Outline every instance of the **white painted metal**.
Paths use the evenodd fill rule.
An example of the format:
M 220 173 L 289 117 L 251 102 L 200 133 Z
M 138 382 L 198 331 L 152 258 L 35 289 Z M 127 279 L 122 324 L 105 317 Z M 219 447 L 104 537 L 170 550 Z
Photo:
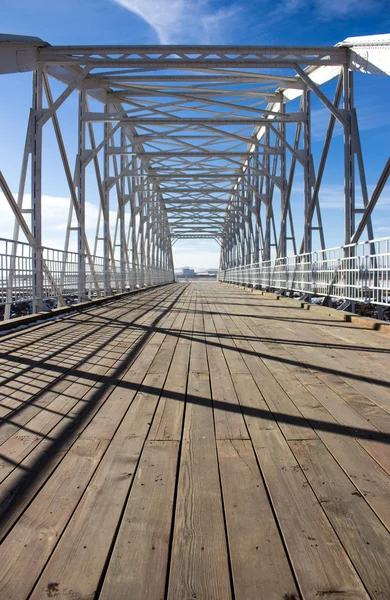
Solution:
M 273 291 L 294 292 L 346 300 L 368 304 L 390 305 L 390 237 L 329 249 L 280 258 L 226 269 L 219 269 L 218 281 Z M 371 246 L 376 246 L 376 253 L 372 255 Z
M 30 244 L 23 242 L 17 242 L 15 252 L 15 241 L 7 239 L 0 238 L 0 320 L 4 317 L 5 311 L 9 307 L 10 317 L 35 312 L 34 303 L 39 300 L 44 310 L 62 305 L 78 303 L 79 299 L 79 254 L 75 252 L 65 252 L 60 250 L 42 247 L 42 254 L 45 267 L 43 276 L 42 297 L 37 299 L 35 295 L 34 284 L 34 271 L 33 248 Z M 120 267 L 120 261 L 115 261 L 116 270 L 111 267 L 107 275 L 105 271 L 104 257 L 92 256 L 94 268 L 93 274 L 87 261 L 86 275 L 85 296 L 80 299 L 91 300 L 98 298 L 96 283 L 101 292 L 101 296 L 105 294 L 107 277 L 109 282 L 108 296 L 124 291 L 129 291 L 143 287 L 142 279 L 136 269 L 136 265 L 128 263 L 124 277 L 124 288 L 118 287 L 116 272 Z M 148 285 L 156 285 L 173 282 L 172 270 L 151 265 L 147 270 Z M 9 272 L 14 264 L 11 289 L 9 285 Z
M 6 284 L 6 317 L 18 295 L 18 249 L 25 246 L 16 245 L 19 228 L 30 233 L 32 280 L 31 297 L 37 311 L 49 292 L 59 298 L 63 293 L 76 294 L 79 301 L 93 294 L 98 296 L 173 278 L 172 245 L 179 239 L 215 239 L 221 247 L 221 268 L 226 271 L 273 260 L 286 261 L 290 252 L 297 256 L 297 248 L 309 255 L 315 243 L 325 249 L 325 236 L 321 213 L 321 185 L 336 121 L 344 127 L 344 159 L 340 161 L 345 183 L 344 198 L 345 244 L 358 241 L 366 231 L 367 239 L 373 239 L 372 212 L 389 178 L 388 162 L 371 199 L 368 195 L 357 117 L 353 101 L 353 71 L 389 74 L 390 35 L 348 39 L 334 47 L 132 46 L 92 47 L 52 46 L 38 39 L 15 36 L 0 36 L 0 72 L 33 71 L 33 101 L 17 202 L 8 188 L 6 196 L 16 215 L 15 240 L 13 251 L 7 245 Z M 51 121 L 71 199 L 64 252 L 59 259 L 62 276 L 48 275 L 49 263 L 42 245 L 42 222 L 41 218 L 43 131 Z M 312 103 L 319 100 L 329 113 L 329 123 L 317 172 L 312 155 Z M 58 110 L 78 93 L 78 136 L 73 155 L 65 146 Z M 92 173 L 100 207 L 94 240 L 86 235 L 87 205 L 90 200 L 87 179 Z M 23 203 L 26 174 L 31 166 L 32 226 L 25 222 Z M 299 211 L 291 199 L 297 188 L 296 175 L 299 171 L 304 175 Z M 357 172 L 362 191 L 364 209 L 356 207 L 355 190 Z M 335 80 L 333 101 L 320 87 Z M 295 233 L 297 223 L 303 224 L 303 242 L 297 246 Z M 75 231 L 77 254 L 69 251 Z M 54 95 L 53 79 L 64 87 Z M 374 241 L 369 246 L 372 256 L 378 256 Z M 305 272 L 308 287 L 315 275 Z M 77 283 L 72 280 L 77 256 Z

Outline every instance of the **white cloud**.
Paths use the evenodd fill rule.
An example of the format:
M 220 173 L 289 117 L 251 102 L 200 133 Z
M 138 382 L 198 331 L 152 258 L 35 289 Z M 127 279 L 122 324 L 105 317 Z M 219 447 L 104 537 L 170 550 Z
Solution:
M 42 221 L 43 243 L 45 247 L 63 250 L 70 202 L 70 197 L 59 197 L 47 195 L 42 195 Z M 194 242 L 178 243 L 173 248 L 175 268 L 179 268 L 190 264 L 197 269 L 218 268 L 220 251 L 217 244 L 206 240 L 194 240 Z M 0 192 L 0 238 L 13 239 L 14 216 L 2 192 Z M 98 206 L 86 201 L 86 231 L 90 244 L 92 251 L 98 215 Z M 73 232 L 70 242 L 69 251 L 77 251 L 76 236 Z M 110 220 L 112 236 L 117 213 L 110 211 Z M 30 193 L 24 196 L 24 205 L 29 208 L 31 199 Z M 19 241 L 25 241 L 24 235 L 20 232 Z M 30 226 L 29 216 L 25 215 L 26 220 Z M 101 246 L 96 254 L 101 255 Z
M 189 266 L 197 270 L 202 269 L 217 269 L 219 265 L 219 259 L 220 253 L 219 248 L 214 251 L 210 250 L 197 250 L 195 249 L 182 251 L 180 248 L 176 249 L 174 245 L 173 250 L 173 261 L 176 269 L 179 269 L 183 267 Z
M 218 37 L 220 26 L 237 12 L 237 8 L 233 7 L 215 10 L 210 5 L 209 0 L 113 0 L 118 4 L 140 17 L 153 28 L 157 35 L 161 44 L 180 43 L 209 43 L 213 38 Z
M 180 242 L 173 246 L 173 254 L 175 269 L 181 268 L 185 266 L 190 266 L 198 270 L 210 268 L 219 268 L 220 250 L 216 242 L 207 242 L 208 248 L 206 251 L 206 244 L 198 244 L 202 240 L 194 240 L 192 244 L 181 245 Z M 202 249 L 198 248 L 201 245 Z
M 43 245 L 49 248 L 64 250 L 65 234 L 67 225 L 70 202 L 70 197 L 59 197 L 48 195 L 42 195 L 42 237 Z M 1 191 L 0 194 L 0 237 L 8 239 L 13 239 L 14 216 L 9 205 Z M 86 202 L 86 231 L 92 250 L 99 210 L 98 206 L 90 202 Z M 69 250 L 73 251 L 77 251 L 76 238 L 74 232 L 71 236 Z M 115 225 L 116 215 L 115 211 L 110 211 L 110 224 L 112 229 Z M 24 199 L 24 206 L 29 207 L 31 202 L 31 198 L 30 194 L 25 194 Z M 24 216 L 28 225 L 30 226 L 30 219 L 27 213 Z M 19 240 L 25 241 L 22 231 L 20 231 Z M 76 225 L 74 214 L 72 225 Z

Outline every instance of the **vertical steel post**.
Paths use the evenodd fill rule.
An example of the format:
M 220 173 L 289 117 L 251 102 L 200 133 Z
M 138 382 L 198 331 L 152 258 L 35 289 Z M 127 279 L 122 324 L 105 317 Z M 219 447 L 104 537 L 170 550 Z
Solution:
M 147 213 L 145 219 L 146 228 L 145 241 L 146 248 L 145 265 L 146 273 L 145 282 L 146 286 L 151 284 L 151 265 L 150 256 L 151 246 L 150 242 L 151 226 L 151 210 L 152 194 L 153 192 L 151 184 L 149 182 L 147 193 L 148 194 L 147 199 L 146 209 Z
M 284 122 L 280 122 L 279 129 L 282 139 L 281 145 L 280 164 L 280 206 L 281 224 L 279 246 L 279 256 L 284 257 L 287 255 L 287 209 L 286 211 L 287 193 L 286 168 L 286 147 L 285 143 L 286 137 L 286 125 Z M 285 105 L 283 101 L 283 94 L 281 94 L 280 101 L 280 112 L 282 115 L 285 111 Z
M 270 154 L 266 152 L 263 159 L 264 168 L 266 173 L 265 176 L 265 185 L 266 207 L 266 221 L 264 242 L 263 253 L 263 260 L 266 261 L 270 260 L 271 256 L 271 225 L 272 205 L 272 201 L 270 191 L 271 190 L 269 173 L 270 171 Z M 264 138 L 264 144 L 267 149 L 270 145 L 270 132 L 268 127 L 266 127 Z
M 312 250 L 312 222 L 310 216 L 310 210 L 312 194 L 312 173 L 311 150 L 311 125 L 310 102 L 310 90 L 306 86 L 303 92 L 303 99 L 302 106 L 304 115 L 303 128 L 304 158 L 304 252 L 309 254 Z
M 139 250 L 140 272 L 140 282 L 139 280 L 140 287 L 144 287 L 145 283 L 145 235 L 144 237 L 145 229 L 145 209 L 144 192 L 142 195 L 142 203 L 140 208 L 139 219 L 139 242 L 140 246 Z
M 352 126 L 353 104 L 353 73 L 346 64 L 343 69 L 343 85 L 344 107 L 344 116 L 347 122 L 344 126 L 344 185 L 345 207 L 345 230 L 344 243 L 349 244 L 355 231 L 355 191 L 354 168 L 354 159 L 353 136 Z
M 32 156 L 31 171 L 32 183 L 31 187 L 32 217 L 32 232 L 34 239 L 34 246 L 32 252 L 32 281 L 33 303 L 33 311 L 36 312 L 43 310 L 43 296 L 44 292 L 43 269 L 42 244 L 42 208 L 41 204 L 42 198 L 42 127 L 39 123 L 43 107 L 42 101 L 43 83 L 43 76 L 42 67 L 38 66 L 37 70 L 33 73 L 33 102 L 32 125 Z
M 86 299 L 86 273 L 85 220 L 85 164 L 86 124 L 83 117 L 86 110 L 86 93 L 83 87 L 79 92 L 78 103 L 78 158 L 77 179 L 76 183 L 77 189 L 77 197 L 80 216 L 77 232 L 78 262 L 78 297 L 80 303 Z
M 104 122 L 104 139 L 106 140 L 104 144 L 104 179 L 103 202 L 102 212 L 103 216 L 103 252 L 104 274 L 104 292 L 106 296 L 110 294 L 111 281 L 110 272 L 110 239 L 109 216 L 110 192 L 109 180 L 110 174 L 109 141 L 109 134 L 112 128 L 111 123 Z M 105 104 L 105 112 L 110 112 L 110 104 Z
M 126 183 L 126 178 L 123 174 L 127 165 L 127 161 L 125 155 L 121 153 L 120 164 L 120 171 L 122 174 L 119 184 L 120 188 L 120 192 L 118 198 L 119 233 L 120 255 L 120 272 L 121 290 L 122 292 L 126 290 L 127 252 L 126 236 L 125 225 L 125 205 Z M 126 142 L 126 134 L 123 126 L 121 129 L 121 146 L 125 148 Z

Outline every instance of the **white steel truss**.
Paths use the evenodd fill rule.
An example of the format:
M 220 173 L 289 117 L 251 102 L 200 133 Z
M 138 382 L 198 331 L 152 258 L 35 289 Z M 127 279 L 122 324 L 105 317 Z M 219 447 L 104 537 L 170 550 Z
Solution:
M 86 47 L 52 46 L 36 38 L 0 36 L 1 73 L 33 71 L 33 102 L 29 120 L 17 199 L 1 174 L 0 186 L 15 215 L 14 246 L 7 245 L 7 261 L 1 278 L 9 317 L 17 278 L 18 238 L 21 229 L 31 249 L 30 280 L 28 287 L 35 311 L 41 309 L 43 300 L 50 292 L 62 302 L 71 289 L 80 302 L 93 294 L 98 296 L 173 279 L 172 246 L 180 239 L 215 239 L 221 247 L 221 272 L 233 274 L 236 268 L 313 253 L 313 235 L 319 250 L 325 250 L 325 235 L 321 212 L 321 185 L 336 123 L 342 127 L 344 137 L 342 163 L 344 182 L 344 245 L 357 244 L 364 234 L 373 241 L 372 213 L 390 175 L 390 158 L 386 163 L 373 195 L 369 197 L 353 95 L 353 71 L 390 75 L 390 35 L 347 39 L 334 47 L 178 46 Z M 61 263 L 54 276 L 42 244 L 42 179 L 43 133 L 51 121 L 70 195 L 69 217 Z M 312 149 L 312 98 L 328 109 L 329 121 L 318 166 L 314 164 Z M 58 113 L 77 94 L 77 145 L 72 155 L 67 151 Z M 89 182 L 92 172 L 99 199 L 99 212 L 94 240 L 88 239 L 86 228 Z M 302 176 L 299 212 L 291 200 L 298 170 Z M 31 173 L 31 206 L 26 208 L 24 200 L 28 168 Z M 67 264 L 77 264 L 77 268 L 67 284 Z M 320 87 L 334 80 L 332 98 Z M 70 243 L 76 233 L 77 251 L 73 256 Z M 296 238 L 296 224 L 303 225 L 302 239 Z M 356 200 L 356 185 L 361 188 L 362 206 Z M 370 244 L 372 256 L 376 253 L 374 242 Z M 29 225 L 24 214 L 32 217 Z

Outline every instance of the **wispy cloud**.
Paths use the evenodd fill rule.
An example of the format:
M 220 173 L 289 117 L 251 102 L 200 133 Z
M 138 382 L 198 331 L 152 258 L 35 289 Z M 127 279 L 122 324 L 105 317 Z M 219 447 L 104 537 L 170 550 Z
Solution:
M 66 229 L 70 202 L 70 197 L 61 197 L 42 194 L 42 223 L 43 245 L 47 247 L 62 250 L 64 247 Z M 3 193 L 0 190 L 0 211 L 1 237 L 8 239 L 13 239 L 14 216 Z M 86 202 L 86 212 L 87 216 L 86 225 L 86 230 L 87 236 L 90 240 L 94 239 L 99 211 L 98 205 L 94 204 L 90 202 Z M 116 219 L 116 211 L 110 211 L 110 216 L 111 234 L 113 235 Z M 76 239 L 71 236 L 70 251 L 77 251 Z M 25 206 L 29 207 L 31 203 L 31 194 L 25 194 L 24 199 Z M 24 235 L 20 232 L 19 240 L 26 241 Z M 76 224 L 74 216 L 74 225 Z
M 226 8 L 215 8 L 209 0 L 113 0 L 118 4 L 140 17 L 153 28 L 161 44 L 178 43 L 209 43 L 213 40 L 220 38 L 221 28 L 237 11 L 236 5 L 231 5 Z

